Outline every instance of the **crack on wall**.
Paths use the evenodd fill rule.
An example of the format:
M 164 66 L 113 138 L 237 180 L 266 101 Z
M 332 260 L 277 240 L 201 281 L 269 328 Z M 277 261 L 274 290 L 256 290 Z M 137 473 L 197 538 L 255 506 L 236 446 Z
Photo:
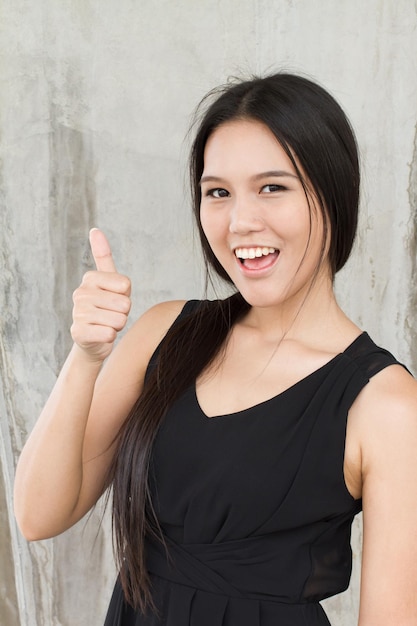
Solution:
M 88 233 L 91 227 L 95 225 L 96 217 L 96 203 L 95 172 L 91 134 L 67 127 L 63 124 L 56 122 L 50 141 L 50 181 L 49 228 L 51 257 L 55 267 L 53 291 L 53 304 L 57 322 L 57 332 L 54 349 L 54 360 L 58 371 L 71 347 L 71 338 L 69 332 L 72 321 L 72 305 L 71 294 L 81 281 L 82 274 L 91 267 L 89 254 Z M 57 118 L 56 111 L 51 119 Z
M 410 234 L 408 244 L 411 260 L 411 282 L 405 324 L 405 328 L 409 344 L 410 358 L 411 360 L 410 365 L 413 372 L 417 373 L 417 123 L 415 124 L 414 145 L 412 160 L 410 164 L 410 171 L 408 193 L 410 209 L 411 209 L 410 230 Z

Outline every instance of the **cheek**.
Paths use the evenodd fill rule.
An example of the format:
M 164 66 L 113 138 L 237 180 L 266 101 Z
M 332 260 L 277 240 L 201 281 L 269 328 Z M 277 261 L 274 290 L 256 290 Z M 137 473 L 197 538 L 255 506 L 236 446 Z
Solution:
M 203 208 L 200 208 L 200 221 L 201 227 L 207 239 L 211 243 L 215 243 L 220 236 L 222 231 L 222 226 L 220 220 L 215 216 L 213 212 Z

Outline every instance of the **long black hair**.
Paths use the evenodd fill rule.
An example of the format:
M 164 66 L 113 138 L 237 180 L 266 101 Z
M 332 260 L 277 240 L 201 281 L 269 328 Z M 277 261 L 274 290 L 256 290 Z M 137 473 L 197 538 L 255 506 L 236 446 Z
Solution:
M 209 136 L 222 124 L 237 119 L 254 120 L 262 123 L 270 129 L 291 160 L 307 195 L 309 188 L 314 191 L 324 222 L 324 239 L 329 240 L 328 259 L 333 276 L 346 262 L 354 241 L 358 216 L 359 184 L 359 166 L 356 140 L 346 115 L 331 95 L 317 84 L 303 77 L 285 73 L 229 84 L 210 93 L 201 106 L 205 108 L 197 128 L 190 158 L 190 172 L 193 208 L 207 267 L 229 282 L 229 277 L 212 252 L 200 223 L 200 181 L 204 166 L 204 149 Z M 149 369 L 142 392 L 119 433 L 116 451 L 108 479 L 113 488 L 113 520 L 114 542 L 124 593 L 129 604 L 144 610 L 153 603 L 146 563 L 146 536 L 151 535 L 162 538 L 154 510 L 149 482 L 149 468 L 153 444 L 161 422 L 170 406 L 214 359 L 224 345 L 232 326 L 251 308 L 238 292 L 225 300 L 203 301 L 196 311 L 173 325 L 160 346 L 153 366 Z

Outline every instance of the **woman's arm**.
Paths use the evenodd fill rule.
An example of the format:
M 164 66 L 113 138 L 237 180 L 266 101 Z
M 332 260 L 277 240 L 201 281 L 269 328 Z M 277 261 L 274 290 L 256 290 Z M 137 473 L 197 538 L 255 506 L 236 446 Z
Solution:
M 92 231 L 91 242 L 98 271 L 86 273 L 82 284 L 74 294 L 74 322 L 72 328 L 74 345 L 46 404 L 22 452 L 17 468 L 15 484 L 15 509 L 17 520 L 24 536 L 30 540 L 47 538 L 61 533 L 80 519 L 94 504 L 103 492 L 106 475 L 113 452 L 112 441 L 141 391 L 145 372 L 150 356 L 180 310 L 183 303 L 175 302 L 158 305 L 143 315 L 112 351 L 117 332 L 124 327 L 130 307 L 130 281 L 115 271 L 108 243 L 100 231 Z M 111 354 L 103 367 L 103 360 Z
M 376 375 L 364 389 L 352 408 L 352 423 L 358 437 L 361 451 L 363 511 L 364 531 L 359 626 L 417 626 L 417 383 L 401 366 L 392 366 Z

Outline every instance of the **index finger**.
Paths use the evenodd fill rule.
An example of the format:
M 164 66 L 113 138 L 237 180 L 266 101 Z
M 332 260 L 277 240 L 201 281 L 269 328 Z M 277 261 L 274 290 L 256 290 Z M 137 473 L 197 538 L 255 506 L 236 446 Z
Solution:
M 89 237 L 91 249 L 93 255 L 97 270 L 105 272 L 115 272 L 117 271 L 114 263 L 110 246 L 108 241 L 103 232 L 96 228 L 90 229 Z

